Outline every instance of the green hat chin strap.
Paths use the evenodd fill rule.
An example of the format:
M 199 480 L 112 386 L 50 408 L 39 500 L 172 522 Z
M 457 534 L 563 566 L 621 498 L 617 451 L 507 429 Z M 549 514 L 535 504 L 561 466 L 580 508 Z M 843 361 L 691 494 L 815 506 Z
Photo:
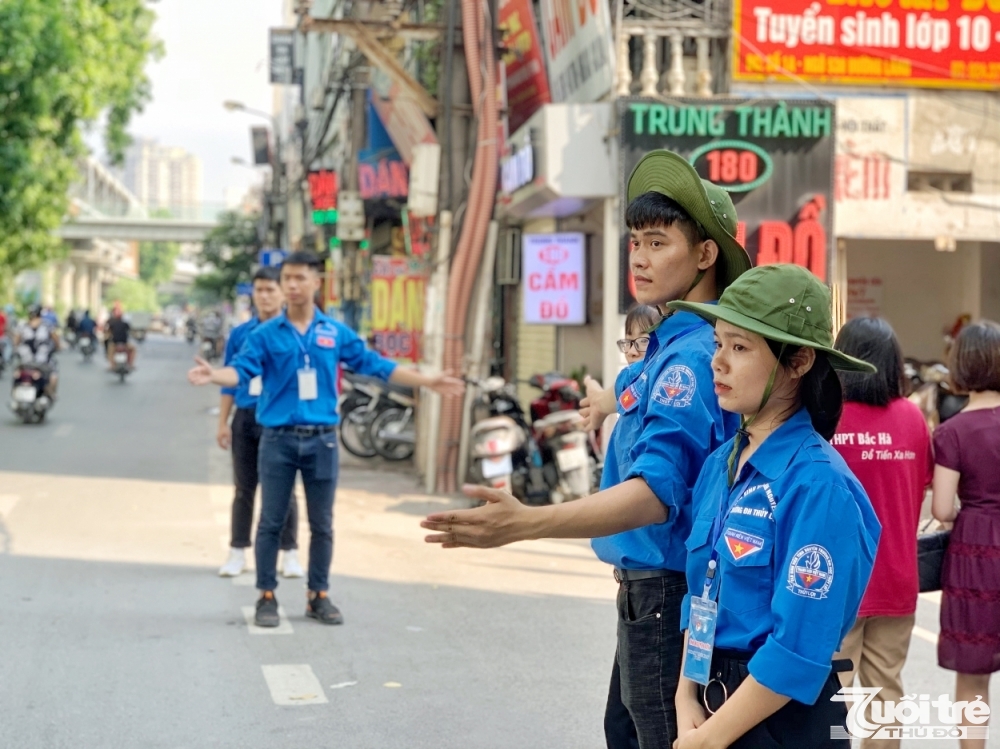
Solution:
M 699 285 L 704 278 L 708 270 L 699 270 L 693 282 L 685 293 L 682 295 L 681 300 L 685 300 L 688 295 Z M 661 314 L 664 314 L 660 322 L 661 322 L 673 315 L 676 310 L 669 309 Z M 658 309 L 660 307 L 666 305 L 658 305 Z M 655 329 L 655 325 L 651 330 Z
M 763 410 L 771 397 L 778 369 L 781 365 L 781 359 L 785 352 L 787 344 L 783 343 L 775 365 L 771 372 L 763 394 L 761 403 L 757 411 L 751 417 L 741 416 L 741 425 L 737 432 L 731 453 L 728 459 L 728 485 L 730 490 L 735 483 L 738 458 L 743 448 L 744 437 L 749 440 L 748 428 L 752 425 Z

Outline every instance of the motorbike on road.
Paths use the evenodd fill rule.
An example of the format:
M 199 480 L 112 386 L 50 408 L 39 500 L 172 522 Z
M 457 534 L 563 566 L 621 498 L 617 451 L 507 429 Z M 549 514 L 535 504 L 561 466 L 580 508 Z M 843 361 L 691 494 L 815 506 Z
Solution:
M 45 392 L 45 387 L 47 383 L 50 369 L 42 365 L 28 364 L 18 364 L 13 373 L 13 381 L 9 408 L 26 424 L 43 422 L 49 409 L 53 405 L 52 400 Z
M 908 357 L 904 363 L 904 373 L 910 384 L 911 391 L 910 398 L 921 410 L 931 432 L 939 425 L 959 412 L 968 402 L 968 396 L 954 392 L 951 386 L 950 373 L 946 365 L 940 362 L 923 362 Z
M 78 346 L 84 362 L 89 362 L 92 358 L 97 349 L 97 343 L 94 336 L 85 336 L 80 339 Z
M 129 360 L 128 347 L 124 344 L 116 344 L 112 356 L 112 373 L 118 377 L 120 383 L 124 384 L 126 377 L 131 371 Z

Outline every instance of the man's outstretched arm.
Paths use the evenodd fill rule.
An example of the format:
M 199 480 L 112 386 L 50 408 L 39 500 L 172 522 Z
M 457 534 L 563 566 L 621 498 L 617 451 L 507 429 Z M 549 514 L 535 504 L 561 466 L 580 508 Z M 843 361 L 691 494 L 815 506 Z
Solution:
M 525 506 L 507 492 L 482 486 L 467 485 L 462 488 L 468 496 L 488 503 L 475 509 L 437 513 L 429 516 L 421 523 L 422 527 L 438 532 L 425 538 L 428 543 L 440 543 L 445 548 L 469 547 L 492 548 L 523 540 L 547 538 L 597 538 L 663 522 L 668 518 L 668 510 L 642 479 L 636 478 L 588 497 L 562 504 L 537 507 Z

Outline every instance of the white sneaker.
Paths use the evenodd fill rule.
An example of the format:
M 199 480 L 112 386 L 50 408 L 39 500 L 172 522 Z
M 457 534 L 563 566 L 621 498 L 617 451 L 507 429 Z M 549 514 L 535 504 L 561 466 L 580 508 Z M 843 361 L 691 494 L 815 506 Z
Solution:
M 224 577 L 238 577 L 246 568 L 245 550 L 241 548 L 231 548 L 229 557 L 219 570 L 218 575 Z
M 291 549 L 283 552 L 282 556 L 281 573 L 284 578 L 300 578 L 304 577 L 304 571 L 298 559 L 297 550 Z

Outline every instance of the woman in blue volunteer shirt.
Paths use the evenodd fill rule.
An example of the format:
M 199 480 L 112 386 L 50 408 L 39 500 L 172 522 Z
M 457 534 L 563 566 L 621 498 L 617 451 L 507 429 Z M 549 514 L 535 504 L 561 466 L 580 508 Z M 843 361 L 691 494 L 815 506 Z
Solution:
M 715 322 L 717 351 L 712 361 L 715 387 L 722 409 L 742 415 L 743 428 L 707 460 L 693 492 L 693 518 L 686 569 L 689 592 L 682 606 L 681 629 L 686 631 L 685 661 L 676 697 L 679 736 L 674 749 L 737 747 L 741 749 L 849 747 L 846 702 L 831 699 L 841 687 L 835 674 L 850 664 L 831 660 L 854 621 L 873 566 L 880 526 L 865 492 L 828 440 L 834 432 L 841 413 L 841 385 L 834 370 L 873 371 L 871 366 L 833 350 L 830 290 L 806 269 L 786 264 L 753 268 L 733 283 L 715 306 L 676 302 L 668 306 L 689 311 Z

